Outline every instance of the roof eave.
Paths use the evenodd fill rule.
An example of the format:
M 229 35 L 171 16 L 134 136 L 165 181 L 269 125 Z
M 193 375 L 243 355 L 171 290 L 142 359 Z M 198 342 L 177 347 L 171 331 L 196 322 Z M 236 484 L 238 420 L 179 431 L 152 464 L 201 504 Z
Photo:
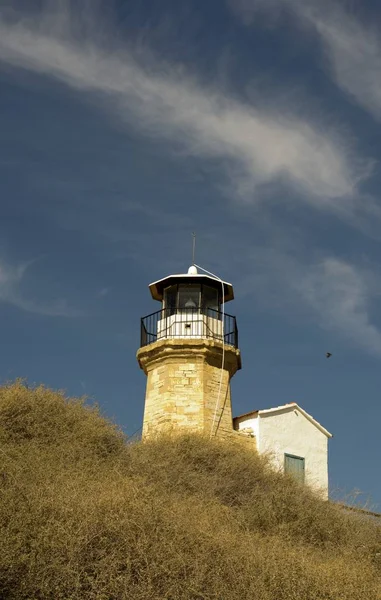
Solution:
M 204 280 L 216 282 L 216 283 L 221 284 L 220 280 L 217 279 L 208 275 L 200 274 L 195 275 L 193 274 L 174 274 L 153 282 L 149 286 L 152 298 L 159 301 L 163 301 L 163 293 L 162 291 L 165 286 L 166 282 L 170 283 L 169 282 L 174 279 L 185 280 L 189 279 L 195 281 L 199 280 L 200 282 Z M 224 288 L 225 293 L 224 298 L 225 303 L 234 299 L 234 293 L 232 284 L 228 282 L 222 281 Z
M 241 414 L 243 415 L 238 415 L 235 417 L 233 417 L 233 421 L 234 421 L 241 418 L 248 417 L 256 415 L 258 415 L 259 411 L 260 410 L 254 410 L 256 411 L 251 411 L 247 413 Z
M 297 404 L 298 403 L 293 402 L 280 406 L 268 409 L 259 410 L 253 411 L 234 417 L 233 421 L 241 418 L 259 415 L 259 416 L 277 412 L 287 409 L 297 409 L 302 414 L 325 435 L 329 438 L 331 438 L 334 436 L 326 429 L 308 413 Z

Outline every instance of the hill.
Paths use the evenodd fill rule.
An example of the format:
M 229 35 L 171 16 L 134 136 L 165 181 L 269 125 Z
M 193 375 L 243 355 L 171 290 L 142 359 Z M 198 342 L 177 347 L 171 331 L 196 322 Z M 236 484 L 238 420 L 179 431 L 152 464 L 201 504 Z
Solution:
M 243 448 L 231 444 L 194 435 L 162 438 L 151 442 L 128 444 L 120 431 L 101 416 L 97 409 L 86 407 L 81 400 L 65 398 L 64 394 L 41 387 L 29 389 L 21 381 L 0 388 L 0 597 L 4 600 L 242 600 L 375 600 L 381 598 L 381 532 L 377 525 L 343 513 L 338 507 L 318 499 L 291 479 L 272 471 L 264 459 Z

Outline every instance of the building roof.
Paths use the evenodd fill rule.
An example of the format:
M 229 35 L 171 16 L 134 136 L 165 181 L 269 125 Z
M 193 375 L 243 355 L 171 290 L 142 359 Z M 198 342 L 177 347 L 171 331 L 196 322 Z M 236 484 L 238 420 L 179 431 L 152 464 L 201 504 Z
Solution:
M 314 425 L 324 434 L 330 438 L 334 436 L 327 430 L 317 421 L 308 413 L 303 409 L 296 403 L 292 402 L 287 404 L 272 408 L 268 409 L 264 409 L 256 410 L 240 415 L 234 418 L 233 421 L 247 417 L 261 416 L 261 415 L 265 416 L 269 414 L 278 412 L 285 409 L 292 409 L 297 410 Z
M 174 284 L 184 283 L 187 284 L 204 283 L 221 290 L 221 281 L 218 279 L 205 274 L 201 274 L 197 273 L 176 274 L 170 275 L 154 282 L 149 285 L 149 287 L 153 299 L 162 301 L 163 299 L 164 288 Z M 224 296 L 224 303 L 234 299 L 233 285 L 223 280 Z

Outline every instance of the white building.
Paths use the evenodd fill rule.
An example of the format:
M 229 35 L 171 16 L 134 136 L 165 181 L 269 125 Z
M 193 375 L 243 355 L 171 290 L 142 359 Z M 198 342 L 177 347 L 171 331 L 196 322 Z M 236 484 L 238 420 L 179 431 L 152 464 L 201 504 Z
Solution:
M 328 498 L 328 438 L 333 436 L 310 415 L 295 403 L 291 403 L 265 410 L 258 410 L 233 418 L 233 425 L 235 430 L 248 433 L 255 437 L 257 449 L 260 454 L 268 453 L 275 467 L 292 474 L 300 481 L 319 491 L 324 498 Z

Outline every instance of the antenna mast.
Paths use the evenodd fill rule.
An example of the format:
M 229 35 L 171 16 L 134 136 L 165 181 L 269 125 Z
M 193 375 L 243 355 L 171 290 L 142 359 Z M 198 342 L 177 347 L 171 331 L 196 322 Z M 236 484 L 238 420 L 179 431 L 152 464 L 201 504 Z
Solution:
M 193 243 L 192 246 L 192 265 L 195 265 L 195 257 L 196 239 L 196 233 L 194 232 L 192 232 Z

